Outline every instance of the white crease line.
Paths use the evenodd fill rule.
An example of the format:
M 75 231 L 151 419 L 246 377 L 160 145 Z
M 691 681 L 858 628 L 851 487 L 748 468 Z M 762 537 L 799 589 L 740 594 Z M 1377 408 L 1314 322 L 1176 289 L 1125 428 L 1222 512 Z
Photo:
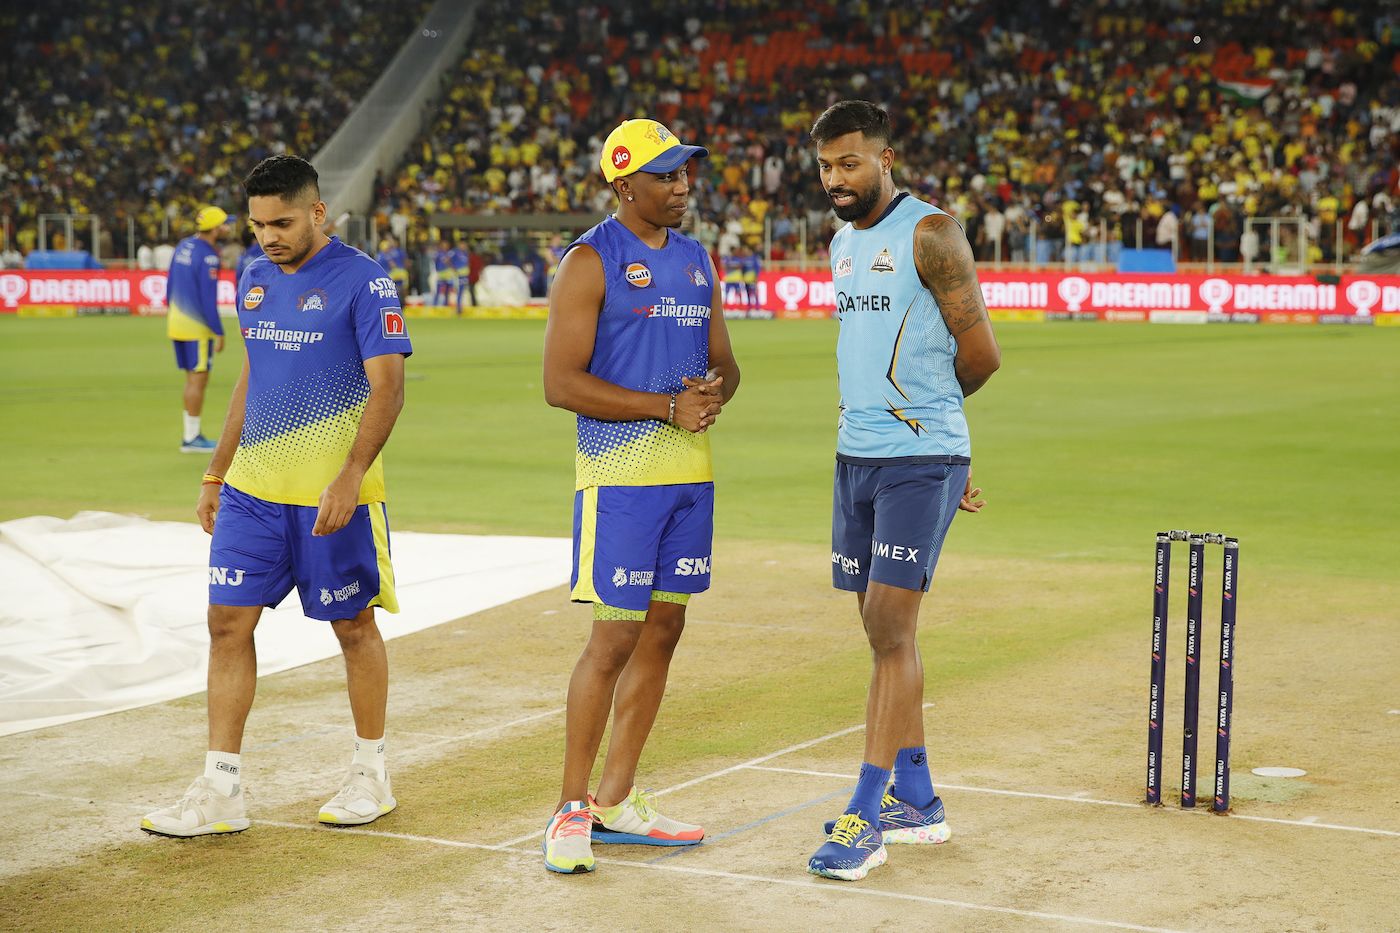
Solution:
M 531 715 L 507 722 L 490 726 L 470 732 L 426 743 L 413 749 L 415 751 L 435 747 L 439 745 L 468 740 L 484 736 L 507 729 L 562 714 L 566 711 L 566 706 L 553 709 Z
M 763 762 L 865 729 L 865 725 L 862 723 L 755 758 L 748 761 L 706 774 L 655 792 L 658 796 L 687 788 L 706 781 L 729 774 L 742 769 L 752 767 Z M 508 847 L 543 836 L 544 830 L 542 829 L 499 843 L 500 847 Z M 929 702 L 922 705 L 924 709 L 931 707 L 933 703 Z
M 1154 933 L 1180 933 L 1168 928 L 1153 927 L 1076 915 L 1060 914 L 992 905 L 817 881 L 813 879 L 778 878 L 754 874 L 731 872 L 675 864 L 638 862 L 608 858 L 596 858 L 598 864 L 627 868 L 668 872 L 737 881 L 779 885 L 844 896 L 859 896 L 891 899 L 1075 924 Z M 257 824 L 309 831 L 366 835 L 432 844 L 447 847 L 492 851 L 534 859 L 541 858 L 537 850 L 510 849 L 507 843 L 492 845 L 353 827 L 333 828 L 297 823 L 255 820 Z
M 1097 799 L 1078 796 L 1059 795 L 940 783 L 937 787 L 970 792 L 1098 805 L 1124 808 L 1141 809 L 1146 807 L 1141 803 Z M 1300 819 L 1286 819 L 1234 813 L 1230 813 L 1229 819 L 1344 831 L 1400 838 L 1400 831 L 1317 822 L 1315 817 Z M 835 778 L 845 781 L 855 780 L 855 775 L 833 772 L 775 767 L 760 767 L 753 765 L 740 766 L 755 770 Z M 1179 813 L 1212 813 L 1207 809 L 1165 807 L 1161 809 Z

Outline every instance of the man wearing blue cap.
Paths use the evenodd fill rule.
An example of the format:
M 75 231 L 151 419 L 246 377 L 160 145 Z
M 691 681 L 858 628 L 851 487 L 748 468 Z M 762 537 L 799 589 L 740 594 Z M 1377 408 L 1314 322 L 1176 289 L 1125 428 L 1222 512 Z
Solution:
M 564 874 L 594 870 L 591 842 L 683 846 L 701 842 L 704 829 L 658 814 L 653 795 L 638 792 L 635 770 L 664 693 L 670 660 L 683 630 L 687 600 L 709 588 L 713 519 L 713 478 L 707 432 L 737 388 L 739 373 L 724 322 L 721 284 L 707 252 L 698 242 L 676 232 L 688 208 L 691 160 L 709 155 L 704 148 L 684 145 L 662 124 L 646 118 L 625 121 L 608 136 L 599 158 L 604 177 L 618 199 L 618 210 L 567 247 L 552 288 L 544 352 L 544 384 L 547 403 L 578 414 L 572 599 L 594 605 L 591 636 L 574 670 L 568 692 L 563 786 L 559 804 L 546 829 L 543 850 L 547 869 Z M 610 712 L 615 708 L 611 738 L 596 796 L 588 794 L 590 777 Z
M 217 246 L 229 221 L 229 214 L 216 206 L 205 206 L 198 211 L 195 219 L 196 233 L 179 241 L 166 279 L 167 333 L 173 344 L 177 366 L 186 373 L 183 395 L 184 411 L 181 451 L 187 453 L 212 453 L 216 443 L 202 435 L 201 414 L 214 352 L 223 352 L 224 336 L 217 305 L 217 289 L 220 266 Z

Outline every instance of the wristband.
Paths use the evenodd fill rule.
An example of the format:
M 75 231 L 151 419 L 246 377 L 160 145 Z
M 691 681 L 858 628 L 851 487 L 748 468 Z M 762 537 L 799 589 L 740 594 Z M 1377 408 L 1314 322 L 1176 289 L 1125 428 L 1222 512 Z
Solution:
M 203 475 L 202 485 L 216 485 L 220 486 L 224 485 L 224 481 L 221 477 L 208 473 Z
M 668 415 L 666 419 L 666 423 L 674 425 L 674 420 L 676 408 L 676 394 L 673 393 L 669 395 L 669 404 Z

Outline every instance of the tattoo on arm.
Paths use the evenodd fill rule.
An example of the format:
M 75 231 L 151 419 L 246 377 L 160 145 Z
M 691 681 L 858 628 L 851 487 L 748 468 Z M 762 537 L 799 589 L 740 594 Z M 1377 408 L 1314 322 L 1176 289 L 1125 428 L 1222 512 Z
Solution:
M 984 301 L 976 275 L 972 253 L 965 237 L 952 221 L 939 217 L 931 222 L 922 222 L 916 228 L 914 240 L 914 255 L 920 279 L 936 300 L 949 330 L 955 337 L 987 319 Z

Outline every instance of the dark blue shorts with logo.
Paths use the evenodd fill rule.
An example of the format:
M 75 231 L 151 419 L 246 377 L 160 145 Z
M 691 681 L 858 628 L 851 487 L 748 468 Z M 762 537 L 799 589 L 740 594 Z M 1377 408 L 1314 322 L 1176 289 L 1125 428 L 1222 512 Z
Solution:
M 958 506 L 969 474 L 970 464 L 966 457 L 923 457 L 884 462 L 849 462 L 838 458 L 835 472 L 832 535 L 833 586 L 844 591 L 865 592 L 870 581 L 911 590 L 928 591 L 939 553 Z
M 226 485 L 221 492 L 209 557 L 209 602 L 214 605 L 275 607 L 296 586 L 306 617 L 327 621 L 350 619 L 369 606 L 379 606 L 390 612 L 398 611 L 389 546 L 389 530 L 383 502 L 358 505 L 348 525 L 327 536 L 311 536 L 318 508 L 269 502 Z
M 666 593 L 695 594 L 710 588 L 714 493 L 713 482 L 651 486 L 591 486 L 576 492 L 573 511 L 573 546 L 572 599 L 620 609 L 644 611 L 648 608 L 653 590 Z

